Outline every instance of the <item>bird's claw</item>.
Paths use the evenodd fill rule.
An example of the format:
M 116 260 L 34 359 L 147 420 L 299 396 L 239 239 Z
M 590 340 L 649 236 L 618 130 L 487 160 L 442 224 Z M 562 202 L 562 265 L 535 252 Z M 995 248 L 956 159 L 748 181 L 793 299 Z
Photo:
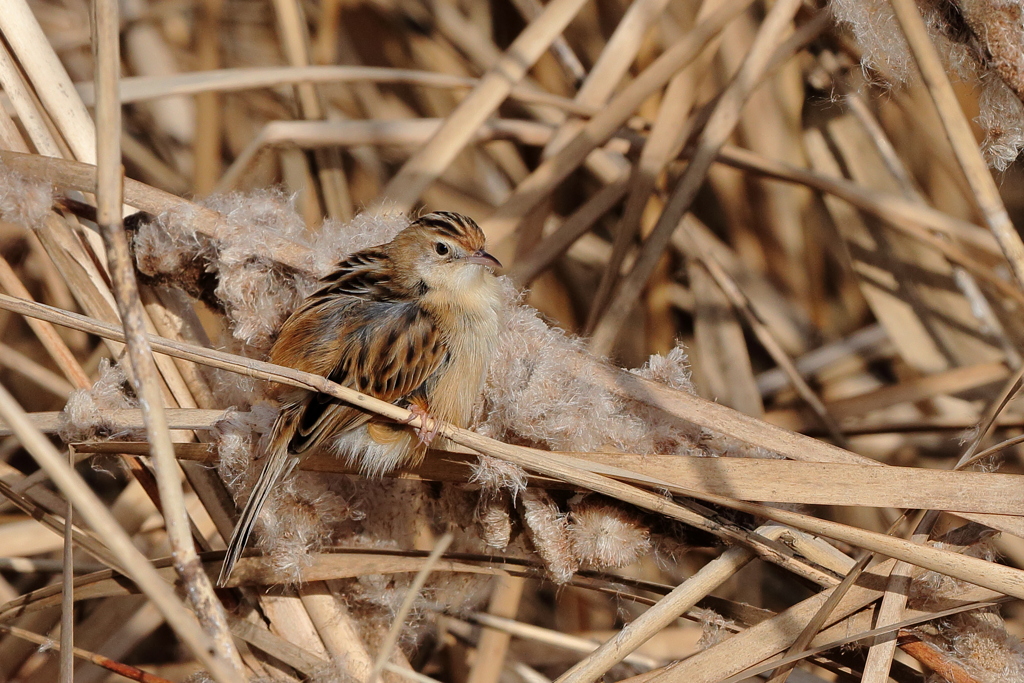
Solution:
M 409 418 L 404 421 L 407 425 L 417 418 L 420 418 L 420 425 L 414 428 L 417 434 L 419 443 L 429 446 L 438 435 L 440 431 L 440 425 L 438 421 L 430 415 L 428 411 L 423 407 L 414 403 L 409 408 L 411 414 Z

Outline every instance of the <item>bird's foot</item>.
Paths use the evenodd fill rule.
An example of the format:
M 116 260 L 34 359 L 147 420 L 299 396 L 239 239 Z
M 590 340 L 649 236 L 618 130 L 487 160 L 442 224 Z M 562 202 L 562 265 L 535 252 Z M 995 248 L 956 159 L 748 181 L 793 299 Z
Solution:
M 412 402 L 409 409 L 411 413 L 410 417 L 404 421 L 408 424 L 418 417 L 420 420 L 420 425 L 414 428 L 417 434 L 419 442 L 428 447 L 438 435 L 440 431 L 440 422 L 431 416 L 426 407 L 416 402 Z

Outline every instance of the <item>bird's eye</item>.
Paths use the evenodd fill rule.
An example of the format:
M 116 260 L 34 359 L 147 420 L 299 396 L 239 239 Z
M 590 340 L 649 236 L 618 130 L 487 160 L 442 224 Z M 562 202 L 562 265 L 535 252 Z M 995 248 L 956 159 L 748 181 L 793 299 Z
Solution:
M 437 242 L 435 247 L 436 253 L 442 256 L 449 254 L 450 249 L 446 244 L 442 242 Z

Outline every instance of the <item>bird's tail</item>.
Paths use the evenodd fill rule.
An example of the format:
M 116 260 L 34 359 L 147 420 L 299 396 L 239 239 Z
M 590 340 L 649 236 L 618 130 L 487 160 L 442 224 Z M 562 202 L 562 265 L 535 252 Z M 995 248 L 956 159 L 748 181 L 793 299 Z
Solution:
M 218 587 L 225 587 L 235 565 L 243 552 L 259 515 L 270 493 L 282 478 L 287 476 L 298 462 L 298 458 L 288 450 L 289 438 L 283 438 L 283 433 L 291 430 L 282 429 L 282 415 L 275 426 L 266 455 L 264 466 L 234 529 L 228 544 L 224 561 L 217 582 Z

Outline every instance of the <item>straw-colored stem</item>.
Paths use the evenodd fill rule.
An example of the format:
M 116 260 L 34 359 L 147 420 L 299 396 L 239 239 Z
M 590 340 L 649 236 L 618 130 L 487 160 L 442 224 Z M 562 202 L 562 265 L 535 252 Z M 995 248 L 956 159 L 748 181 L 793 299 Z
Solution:
M 29 88 L 6 45 L 0 45 L 0 85 L 9 99 L 28 137 L 39 154 L 55 157 L 61 157 L 61 151 L 45 119 L 37 109 L 29 92 Z
M 924 21 L 914 0 L 891 0 L 895 14 L 940 117 L 946 133 L 988 227 L 996 238 L 1020 286 L 1024 286 L 1024 243 L 1014 227 L 1004 206 L 997 185 L 983 159 L 967 118 L 960 106 L 937 51 L 928 35 Z
M 388 84 L 405 84 L 448 89 L 465 89 L 474 87 L 480 79 L 443 73 L 401 68 L 339 65 L 319 65 L 300 67 L 273 67 L 220 69 L 163 76 L 143 76 L 127 77 L 122 80 L 122 102 L 126 104 L 159 98 L 208 92 L 226 93 L 300 83 L 351 83 L 366 82 Z M 569 99 L 520 85 L 512 88 L 509 98 L 526 103 L 541 104 L 569 112 L 578 116 L 592 116 L 599 108 L 578 103 Z M 94 104 L 95 92 L 91 83 L 77 83 L 76 87 L 84 102 L 88 105 Z
M 612 476 L 638 481 L 660 489 L 673 488 L 666 482 L 615 467 L 590 465 L 583 461 L 545 451 L 502 443 L 468 430 L 441 423 L 440 434 L 459 444 L 478 452 L 512 462 L 526 469 L 621 500 L 656 513 L 665 515 L 753 549 L 759 555 L 810 577 L 816 574 L 793 564 L 784 554 L 747 532 L 694 512 L 659 495 L 615 481 Z M 1013 596 L 1024 597 L 1024 572 L 1008 567 L 825 520 L 720 496 L 684 489 L 682 494 L 796 527 L 802 530 L 847 543 Z M 150 345 L 162 352 L 263 379 L 268 379 L 332 396 L 360 408 L 415 427 L 419 427 L 420 419 L 405 409 L 339 385 L 321 376 L 263 362 L 151 336 Z M 121 340 L 124 334 L 116 327 L 64 312 L 56 316 L 44 306 L 37 304 L 30 306 L 0 295 L 0 307 L 28 314 L 59 318 L 62 322 L 74 320 L 82 329 Z M 844 461 L 856 456 L 841 449 L 832 447 Z M 658 384 L 634 378 L 638 382 L 656 389 Z M 761 431 L 769 431 L 766 423 L 755 421 Z M 660 388 L 681 398 L 689 395 Z M 627 382 L 628 373 L 621 373 L 620 382 Z M 991 525 L 1000 524 L 995 517 Z
M 392 625 L 381 643 L 371 671 L 366 683 L 376 683 L 381 673 L 392 654 L 400 636 L 406 618 L 411 610 L 414 603 L 438 561 L 444 554 L 454 538 L 451 533 L 447 533 L 437 541 L 422 568 L 417 574 L 407 590 L 402 602 L 394 616 Z
M 631 271 L 623 280 L 612 297 L 607 310 L 599 323 L 595 326 L 590 345 L 594 352 L 603 355 L 610 353 L 626 317 L 630 313 L 668 244 L 672 234 L 695 198 L 715 158 L 737 124 L 744 105 L 756 87 L 762 83 L 762 78 L 776 49 L 783 41 L 785 33 L 800 6 L 799 0 L 780 0 L 769 11 L 736 77 L 720 98 L 698 141 L 686 170 L 678 182 L 654 229 L 645 242 Z
M 504 667 L 504 663 L 511 637 L 507 632 L 485 627 L 477 644 L 476 651 L 476 658 L 469 674 L 468 683 L 496 683 Z M 499 617 L 514 618 L 519 608 L 526 580 L 515 576 L 499 576 L 496 580 L 488 607 L 488 613 Z
M 486 612 L 476 612 L 469 617 L 472 621 L 489 628 L 502 630 L 519 639 L 531 641 L 577 653 L 588 655 L 601 647 L 595 640 L 502 617 Z M 658 664 L 658 660 L 634 652 L 625 656 L 622 661 L 640 669 L 654 669 Z
M 530 23 L 511 45 L 498 63 L 482 78 L 477 86 L 447 118 L 441 128 L 397 173 L 382 192 L 381 199 L 390 210 L 409 211 L 420 196 L 445 170 L 469 142 L 479 127 L 507 97 L 513 85 L 522 80 L 528 70 L 584 5 L 585 0 L 552 0 L 537 19 Z
M 355 621 L 346 608 L 343 596 L 336 594 L 325 581 L 312 581 L 297 588 L 301 604 L 317 632 L 339 675 L 345 678 L 363 683 L 367 682 L 373 667 L 373 661 L 364 644 Z M 296 642 L 302 641 L 293 637 Z
M 668 82 L 678 71 L 691 63 L 709 43 L 727 24 L 748 7 L 752 0 L 731 0 L 698 25 L 647 68 L 602 110 L 598 113 L 558 152 L 546 160 L 525 179 L 491 217 L 481 224 L 490 241 L 500 241 L 514 232 L 525 217 L 554 191 L 558 184 L 583 163 L 592 151 L 607 141 L 647 98 Z
M 214 189 L 222 169 L 223 99 L 220 92 L 210 90 L 198 93 L 195 102 L 196 131 L 192 146 L 194 170 L 192 181 L 193 193 L 203 197 Z M 215 69 L 220 65 L 221 35 L 220 31 L 223 8 L 223 0 L 204 0 L 196 4 L 196 50 L 197 68 L 202 70 Z M 95 96 L 94 90 L 87 94 Z M 179 75 L 171 78 L 183 78 Z M 121 102 L 128 102 L 123 97 Z
M 149 343 L 132 261 L 122 220 L 122 171 L 120 150 L 121 106 L 117 93 L 120 68 L 118 7 L 113 0 L 96 0 L 94 17 L 94 42 L 96 57 L 97 176 L 97 221 L 106 247 L 112 282 L 128 348 L 128 355 L 134 374 L 134 387 L 140 401 L 148 439 L 151 444 L 165 522 L 178 573 L 193 606 L 222 664 L 232 669 L 236 678 L 246 679 L 243 666 L 232 640 L 223 608 L 213 591 L 212 583 L 203 571 L 194 545 L 179 472 L 170 436 L 158 372 Z
M 33 428 L 22 409 L 4 387 L 0 386 L 0 415 L 12 427 L 25 448 L 48 473 L 53 481 L 90 526 L 99 534 L 131 578 L 153 602 L 182 640 L 220 683 L 232 683 L 238 679 L 207 644 L 208 640 L 192 616 L 175 595 L 172 587 L 165 582 L 136 547 L 103 504 L 76 472 L 66 464 L 47 438 Z
M 610 669 L 652 637 L 684 614 L 700 600 L 735 574 L 754 557 L 746 548 L 731 548 L 717 558 L 706 565 L 624 628 L 613 638 L 605 642 L 593 653 L 578 663 L 557 679 L 555 683 L 591 683 L 602 678 Z M 778 539 L 786 530 L 781 526 L 771 525 L 758 528 L 757 533 L 767 538 Z
M 69 397 L 74 387 L 63 378 L 37 362 L 13 348 L 0 342 L 0 365 L 24 377 L 40 387 L 65 400 Z
M 318 177 L 327 215 L 342 220 L 351 220 L 353 213 L 352 204 L 339 150 L 328 148 L 314 151 L 315 166 L 313 170 Z M 310 66 L 309 39 L 306 21 L 300 3 L 296 0 L 274 0 L 274 5 L 286 58 L 292 66 L 301 68 Z M 307 120 L 318 120 L 324 118 L 324 109 L 317 87 L 310 83 L 297 83 L 295 90 L 301 116 Z

